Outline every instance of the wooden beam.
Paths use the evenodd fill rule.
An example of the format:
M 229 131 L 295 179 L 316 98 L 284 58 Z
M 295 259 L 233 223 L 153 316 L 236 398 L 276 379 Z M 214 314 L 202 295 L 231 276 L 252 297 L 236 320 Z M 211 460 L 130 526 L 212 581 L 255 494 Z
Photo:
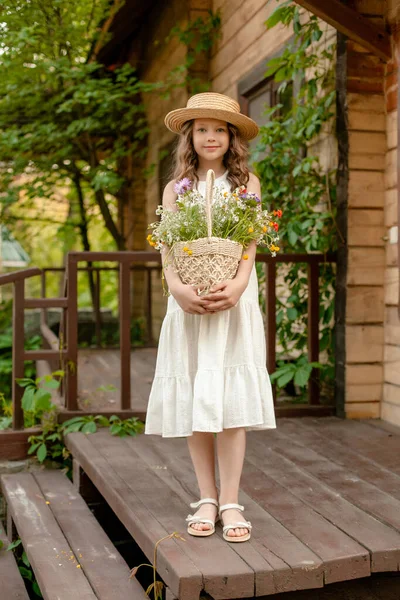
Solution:
M 380 28 L 366 18 L 357 11 L 347 6 L 338 0 L 296 0 L 296 3 L 313 13 L 359 44 L 378 56 L 385 61 L 389 60 L 392 56 L 390 40 L 389 34 L 384 30 Z

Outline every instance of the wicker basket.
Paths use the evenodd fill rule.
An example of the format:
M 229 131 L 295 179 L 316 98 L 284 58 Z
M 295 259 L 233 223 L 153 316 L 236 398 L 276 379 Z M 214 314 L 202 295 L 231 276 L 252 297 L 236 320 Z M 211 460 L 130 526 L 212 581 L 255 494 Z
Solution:
M 173 253 L 176 269 L 183 283 L 195 286 L 205 295 L 213 285 L 227 279 L 231 279 L 235 277 L 242 254 L 243 246 L 237 242 L 228 239 L 212 237 L 212 224 L 211 207 L 215 173 L 211 169 L 207 172 L 206 183 L 206 216 L 208 237 L 198 239 L 188 242 L 176 242 L 173 247 Z M 184 250 L 185 246 L 191 250 L 191 254 Z

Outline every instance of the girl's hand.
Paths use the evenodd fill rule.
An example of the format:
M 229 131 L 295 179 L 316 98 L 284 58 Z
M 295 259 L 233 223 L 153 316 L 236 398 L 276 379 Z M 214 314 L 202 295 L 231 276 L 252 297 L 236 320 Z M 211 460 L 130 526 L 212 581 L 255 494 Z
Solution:
M 197 292 L 197 289 L 190 285 L 184 284 L 181 281 L 173 285 L 172 289 L 170 288 L 171 293 L 181 308 L 186 312 L 190 314 L 203 314 L 207 312 L 205 308 L 206 302 L 204 301 L 204 297 L 200 297 Z
M 227 280 L 213 286 L 209 294 L 202 297 L 206 302 L 206 312 L 216 312 L 229 309 L 235 306 L 238 302 L 242 294 L 248 285 L 241 280 L 235 278 L 231 280 Z

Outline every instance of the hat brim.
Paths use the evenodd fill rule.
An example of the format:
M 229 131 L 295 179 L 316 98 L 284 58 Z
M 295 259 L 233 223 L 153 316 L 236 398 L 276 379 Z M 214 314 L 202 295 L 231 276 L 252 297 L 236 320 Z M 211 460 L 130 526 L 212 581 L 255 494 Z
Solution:
M 258 135 L 259 129 L 258 125 L 250 118 L 240 113 L 235 113 L 228 110 L 209 108 L 182 108 L 171 111 L 167 114 L 164 121 L 168 129 L 175 133 L 180 133 L 184 123 L 191 119 L 204 118 L 212 118 L 228 122 L 236 126 L 243 137 L 248 140 L 252 140 Z

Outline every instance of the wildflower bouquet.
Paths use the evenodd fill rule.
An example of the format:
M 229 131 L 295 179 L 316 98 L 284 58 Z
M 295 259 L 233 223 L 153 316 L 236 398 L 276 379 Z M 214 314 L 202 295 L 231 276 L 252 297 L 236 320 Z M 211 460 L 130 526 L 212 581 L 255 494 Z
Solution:
M 242 251 L 254 240 L 259 245 L 267 246 L 273 257 L 279 249 L 276 243 L 279 239 L 278 232 L 279 226 L 274 217 L 281 217 L 282 211 L 269 212 L 261 209 L 261 201 L 254 193 L 248 192 L 244 185 L 231 192 L 217 186 L 213 192 L 214 173 L 211 169 L 207 174 L 206 199 L 193 187 L 192 183 L 187 177 L 176 183 L 174 189 L 178 196 L 176 201 L 177 211 L 172 211 L 159 206 L 155 213 L 161 216 L 161 221 L 148 225 L 152 232 L 147 238 L 150 245 L 160 250 L 165 246 L 170 246 L 176 268 L 183 282 L 204 287 L 206 291 L 217 282 L 235 277 L 240 259 L 247 260 L 249 256 Z

